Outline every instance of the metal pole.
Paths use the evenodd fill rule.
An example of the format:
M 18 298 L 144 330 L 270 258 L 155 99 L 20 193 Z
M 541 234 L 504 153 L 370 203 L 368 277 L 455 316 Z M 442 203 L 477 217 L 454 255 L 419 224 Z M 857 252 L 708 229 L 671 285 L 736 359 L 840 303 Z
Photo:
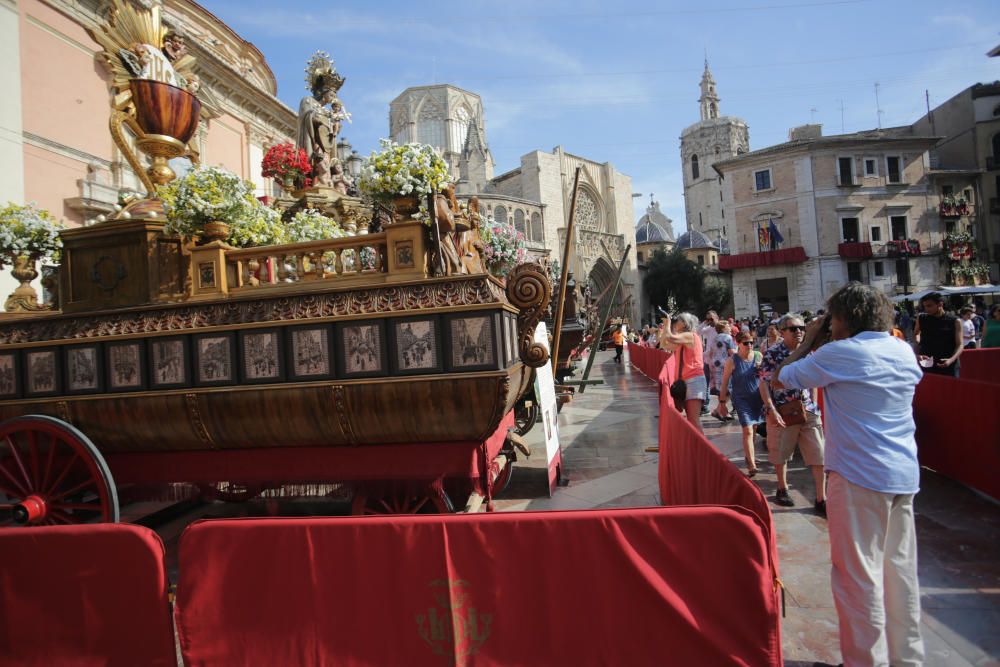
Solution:
M 565 297 L 568 279 L 569 259 L 572 246 L 575 212 L 577 200 L 578 188 L 582 167 L 577 167 L 575 173 L 565 244 L 561 272 L 559 295 L 556 304 L 553 332 L 552 358 L 554 372 L 558 369 L 559 352 Z
M 587 385 L 587 380 L 593 364 L 603 331 L 604 325 L 608 318 L 619 288 L 623 271 L 631 245 L 626 248 L 619 265 L 617 275 L 612 288 L 608 294 L 608 301 L 603 311 L 598 327 L 597 332 L 592 343 L 588 360 L 583 376 L 581 379 L 580 394 L 584 393 Z

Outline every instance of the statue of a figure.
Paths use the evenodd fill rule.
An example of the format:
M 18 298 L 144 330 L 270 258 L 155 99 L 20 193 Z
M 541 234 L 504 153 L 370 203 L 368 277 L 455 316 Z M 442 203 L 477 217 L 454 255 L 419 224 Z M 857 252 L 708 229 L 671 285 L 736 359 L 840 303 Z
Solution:
M 335 153 L 337 137 L 343 120 L 351 118 L 336 95 L 346 79 L 337 73 L 328 54 L 319 51 L 311 57 L 306 69 L 306 84 L 312 95 L 303 98 L 300 103 L 298 118 L 297 147 L 305 149 L 313 168 L 313 181 L 318 185 L 337 186 L 332 169 L 337 160 Z
M 332 173 L 331 178 L 332 187 L 341 194 L 345 195 L 349 194 L 349 190 L 353 184 L 352 179 L 345 174 L 343 163 L 339 158 L 334 158 L 331 169 Z

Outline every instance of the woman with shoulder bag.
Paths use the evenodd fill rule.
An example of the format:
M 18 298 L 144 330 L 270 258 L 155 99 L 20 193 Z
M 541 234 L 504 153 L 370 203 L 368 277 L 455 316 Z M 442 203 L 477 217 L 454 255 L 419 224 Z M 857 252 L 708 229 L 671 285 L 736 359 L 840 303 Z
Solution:
M 684 312 L 671 319 L 663 318 L 664 325 L 659 332 L 660 347 L 678 356 L 678 380 L 669 388 L 678 410 L 684 412 L 688 420 L 698 431 L 703 433 L 700 417 L 702 405 L 708 398 L 708 389 L 704 373 L 702 344 L 701 337 L 696 333 L 698 321 L 692 314 Z
M 758 471 L 755 458 L 754 441 L 754 426 L 765 422 L 763 401 L 759 391 L 758 371 L 762 360 L 760 353 L 754 350 L 754 341 L 750 333 L 742 333 L 738 338 L 738 352 L 726 361 L 723 372 L 719 402 L 719 414 L 725 418 L 728 414 L 726 403 L 731 379 L 733 405 L 742 429 L 743 445 L 747 467 L 747 477 L 754 477 Z

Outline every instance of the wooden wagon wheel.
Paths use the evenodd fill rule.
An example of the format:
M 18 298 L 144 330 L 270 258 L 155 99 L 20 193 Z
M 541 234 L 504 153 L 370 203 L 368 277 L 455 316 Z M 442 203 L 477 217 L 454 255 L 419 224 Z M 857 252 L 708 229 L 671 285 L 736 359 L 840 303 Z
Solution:
M 12 419 L 0 424 L 0 526 L 10 525 L 31 526 L 106 522 L 117 523 L 120 517 L 116 488 L 108 466 L 94 444 L 80 431 L 70 424 L 49 416 L 30 415 Z
M 515 404 L 514 408 L 515 418 L 515 432 L 519 435 L 523 436 L 527 434 L 537 421 L 538 413 L 538 404 L 534 397 L 534 393 L 531 392 Z
M 506 490 L 511 480 L 514 466 L 514 459 L 512 456 L 507 458 L 506 464 L 493 481 L 493 486 L 491 495 L 494 497 L 498 496 Z
M 439 484 L 431 484 L 423 493 L 415 493 L 403 486 L 391 488 L 387 493 L 378 496 L 370 495 L 361 485 L 356 489 L 352 503 L 352 514 L 356 516 L 370 515 L 454 513 L 455 509 L 448 495 Z

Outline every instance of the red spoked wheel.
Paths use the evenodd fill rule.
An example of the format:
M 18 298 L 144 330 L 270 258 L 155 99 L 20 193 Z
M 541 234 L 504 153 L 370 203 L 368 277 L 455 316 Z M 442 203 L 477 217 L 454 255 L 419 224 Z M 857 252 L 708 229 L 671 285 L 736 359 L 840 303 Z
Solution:
M 356 489 L 352 503 L 352 514 L 356 516 L 403 514 L 449 514 L 455 512 L 453 504 L 441 485 L 438 483 L 429 485 L 426 490 L 416 492 L 404 485 L 388 488 L 377 494 L 370 494 L 362 485 Z
M 45 415 L 30 415 L 12 419 L 0 424 L 0 526 L 13 525 L 23 526 L 64 525 L 98 522 L 118 523 L 120 517 L 116 488 L 108 466 L 94 444 L 80 431 L 64 421 Z

